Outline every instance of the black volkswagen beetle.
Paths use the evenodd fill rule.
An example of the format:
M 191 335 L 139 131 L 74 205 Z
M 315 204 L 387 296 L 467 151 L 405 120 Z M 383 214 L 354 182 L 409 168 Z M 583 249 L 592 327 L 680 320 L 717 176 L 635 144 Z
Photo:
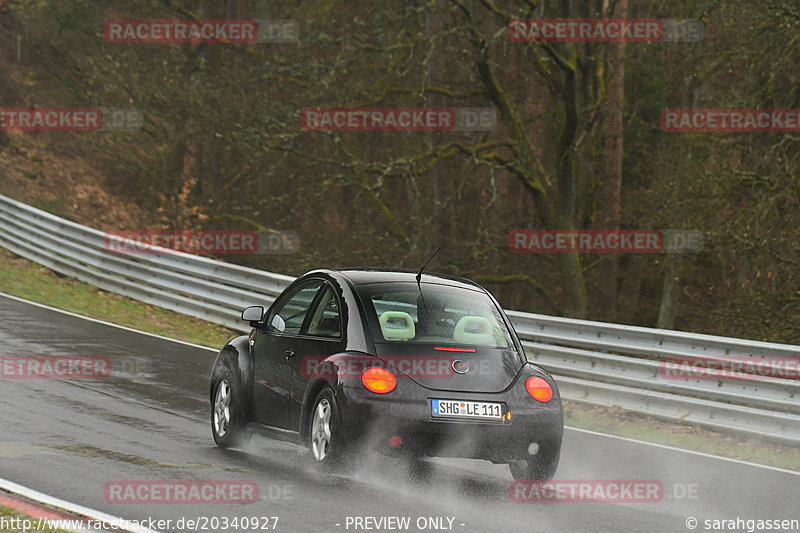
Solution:
M 471 281 L 438 275 L 397 270 L 352 269 L 311 271 L 293 282 L 266 312 L 261 305 L 245 308 L 241 316 L 253 328 L 249 334 L 232 339 L 219 351 L 211 377 L 212 436 L 219 447 L 233 446 L 252 428 L 278 439 L 310 446 L 315 461 L 333 464 L 364 449 L 410 454 L 416 458 L 427 456 L 479 458 L 508 465 L 516 479 L 550 479 L 558 465 L 563 429 L 563 412 L 557 386 L 549 374 L 528 360 L 506 314 L 487 291 Z

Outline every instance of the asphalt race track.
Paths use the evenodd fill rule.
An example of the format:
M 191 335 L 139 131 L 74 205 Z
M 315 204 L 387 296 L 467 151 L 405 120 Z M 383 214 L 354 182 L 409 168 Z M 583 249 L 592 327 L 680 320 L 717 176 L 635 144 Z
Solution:
M 799 474 L 569 429 L 566 433 L 557 479 L 566 480 L 658 480 L 664 487 L 660 501 L 648 503 L 614 503 L 512 502 L 508 494 L 512 479 L 506 467 L 465 460 L 430 460 L 430 475 L 420 480 L 400 459 L 369 457 L 357 472 L 346 475 L 319 472 L 302 449 L 257 436 L 242 450 L 221 450 L 214 446 L 209 425 L 208 379 L 216 352 L 84 319 L 0 296 L 0 356 L 70 355 L 105 356 L 111 359 L 112 376 L 102 379 L 0 379 L 0 424 L 0 477 L 59 498 L 130 520 L 173 520 L 164 530 L 179 531 L 178 519 L 279 517 L 258 522 L 282 532 L 377 531 L 536 532 L 690 531 L 686 520 L 692 516 L 699 521 L 695 531 L 705 531 L 704 520 L 752 520 L 798 519 Z M 107 503 L 105 484 L 131 480 L 162 481 L 214 480 L 254 482 L 258 487 L 258 501 L 240 504 L 209 504 L 144 502 L 133 504 Z M 223 531 L 222 522 L 209 522 L 197 530 Z M 388 517 L 408 517 L 407 525 Z

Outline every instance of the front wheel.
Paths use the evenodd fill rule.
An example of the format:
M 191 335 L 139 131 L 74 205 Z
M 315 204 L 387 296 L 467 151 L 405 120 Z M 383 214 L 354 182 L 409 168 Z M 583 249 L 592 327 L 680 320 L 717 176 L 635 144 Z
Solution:
M 224 448 L 244 444 L 245 436 L 242 430 L 243 418 L 239 401 L 238 386 L 231 373 L 227 368 L 222 368 L 219 372 L 215 372 L 213 400 L 211 407 L 211 419 L 212 435 L 217 446 Z

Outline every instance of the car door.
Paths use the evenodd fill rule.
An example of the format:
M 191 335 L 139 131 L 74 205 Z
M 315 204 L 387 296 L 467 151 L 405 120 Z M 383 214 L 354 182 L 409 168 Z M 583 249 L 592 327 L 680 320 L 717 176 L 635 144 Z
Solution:
M 289 408 L 291 428 L 295 430 L 300 430 L 300 415 L 305 392 L 310 380 L 320 377 L 320 364 L 326 357 L 343 351 L 345 345 L 343 317 L 345 311 L 342 306 L 341 300 L 332 286 L 326 282 L 321 289 L 295 348 L 296 352 L 293 368 L 292 389 Z
M 293 368 L 295 364 L 296 349 L 310 309 L 323 283 L 321 279 L 310 279 L 297 284 L 279 298 L 268 312 L 263 329 L 256 334 L 253 345 L 254 373 L 253 401 L 255 410 L 254 417 L 257 421 L 271 426 L 289 429 L 289 401 L 291 392 Z

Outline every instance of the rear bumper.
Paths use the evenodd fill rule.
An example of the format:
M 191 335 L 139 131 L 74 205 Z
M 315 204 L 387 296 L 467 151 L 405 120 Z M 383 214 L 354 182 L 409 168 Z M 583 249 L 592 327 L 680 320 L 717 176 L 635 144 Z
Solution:
M 553 399 L 546 403 L 539 402 L 530 397 L 523 387 L 513 387 L 502 393 L 461 393 L 429 390 L 407 380 L 399 383 L 397 389 L 391 393 L 383 395 L 374 394 L 363 388 L 341 388 L 340 395 L 343 433 L 350 442 L 381 451 L 399 451 L 418 455 L 450 457 L 480 458 L 499 463 L 528 457 L 530 443 L 537 443 L 542 451 L 548 455 L 559 454 L 563 431 L 563 413 L 560 399 L 556 390 Z M 449 399 L 503 403 L 505 413 L 510 413 L 510 419 L 503 421 L 487 421 L 432 418 L 430 404 L 431 399 Z

